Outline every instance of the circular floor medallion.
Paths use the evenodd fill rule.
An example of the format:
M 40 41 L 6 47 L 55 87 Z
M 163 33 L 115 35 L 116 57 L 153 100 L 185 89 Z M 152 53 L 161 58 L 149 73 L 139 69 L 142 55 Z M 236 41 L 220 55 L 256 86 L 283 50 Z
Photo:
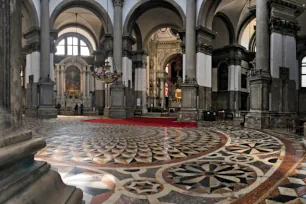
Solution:
M 163 174 L 165 180 L 169 183 L 181 189 L 193 192 L 204 194 L 216 194 L 236 192 L 247 187 L 256 181 L 257 175 L 254 170 L 247 166 L 246 166 L 224 162 L 206 161 L 201 161 L 197 162 L 183 164 L 167 169 Z

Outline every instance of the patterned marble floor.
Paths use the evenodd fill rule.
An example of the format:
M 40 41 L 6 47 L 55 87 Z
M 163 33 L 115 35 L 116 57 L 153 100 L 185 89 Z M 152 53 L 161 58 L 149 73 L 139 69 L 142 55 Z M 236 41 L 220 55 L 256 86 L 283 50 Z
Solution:
M 36 159 L 51 163 L 53 169 L 60 173 L 64 182 L 68 184 L 77 186 L 83 190 L 85 203 L 125 203 L 170 203 L 242 203 L 306 203 L 306 162 L 304 149 L 300 143 L 294 141 L 294 137 L 289 137 L 276 131 L 266 130 L 262 132 L 242 128 L 230 122 L 201 123 L 197 129 L 185 129 L 129 126 L 104 124 L 85 123 L 81 122 L 89 117 L 61 117 L 57 119 L 45 120 L 25 119 L 25 127 L 32 129 L 34 137 L 42 137 L 46 139 L 48 145 L 36 155 Z

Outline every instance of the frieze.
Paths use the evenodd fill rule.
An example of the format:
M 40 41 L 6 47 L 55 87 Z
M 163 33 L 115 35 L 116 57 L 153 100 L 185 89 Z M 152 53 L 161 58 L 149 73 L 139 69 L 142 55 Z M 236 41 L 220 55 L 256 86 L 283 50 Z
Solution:
M 277 5 L 289 8 L 293 10 L 295 10 L 295 15 L 298 16 L 302 14 L 304 12 L 305 8 L 302 4 L 299 4 L 295 2 L 286 0 L 267 0 L 267 2 L 271 4 L 271 6 Z

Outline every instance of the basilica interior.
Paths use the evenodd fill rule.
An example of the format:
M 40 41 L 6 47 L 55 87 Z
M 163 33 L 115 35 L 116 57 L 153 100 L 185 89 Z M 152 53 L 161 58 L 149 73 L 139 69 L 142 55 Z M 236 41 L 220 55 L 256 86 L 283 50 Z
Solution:
M 0 0 L 0 204 L 50 204 L 145 203 L 156 204 L 189 203 L 226 204 L 230 203 L 245 204 L 251 203 L 268 204 L 290 203 L 295 204 L 306 203 L 306 4 L 306 0 L 19 0 Z

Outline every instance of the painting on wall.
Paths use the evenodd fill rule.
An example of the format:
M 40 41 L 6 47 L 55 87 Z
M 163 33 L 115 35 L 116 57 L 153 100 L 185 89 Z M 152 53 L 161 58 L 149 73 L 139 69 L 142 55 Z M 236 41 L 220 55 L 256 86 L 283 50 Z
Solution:
M 69 94 L 76 94 L 80 92 L 81 83 L 80 76 L 80 71 L 77 67 L 73 66 L 66 68 L 66 89 Z

